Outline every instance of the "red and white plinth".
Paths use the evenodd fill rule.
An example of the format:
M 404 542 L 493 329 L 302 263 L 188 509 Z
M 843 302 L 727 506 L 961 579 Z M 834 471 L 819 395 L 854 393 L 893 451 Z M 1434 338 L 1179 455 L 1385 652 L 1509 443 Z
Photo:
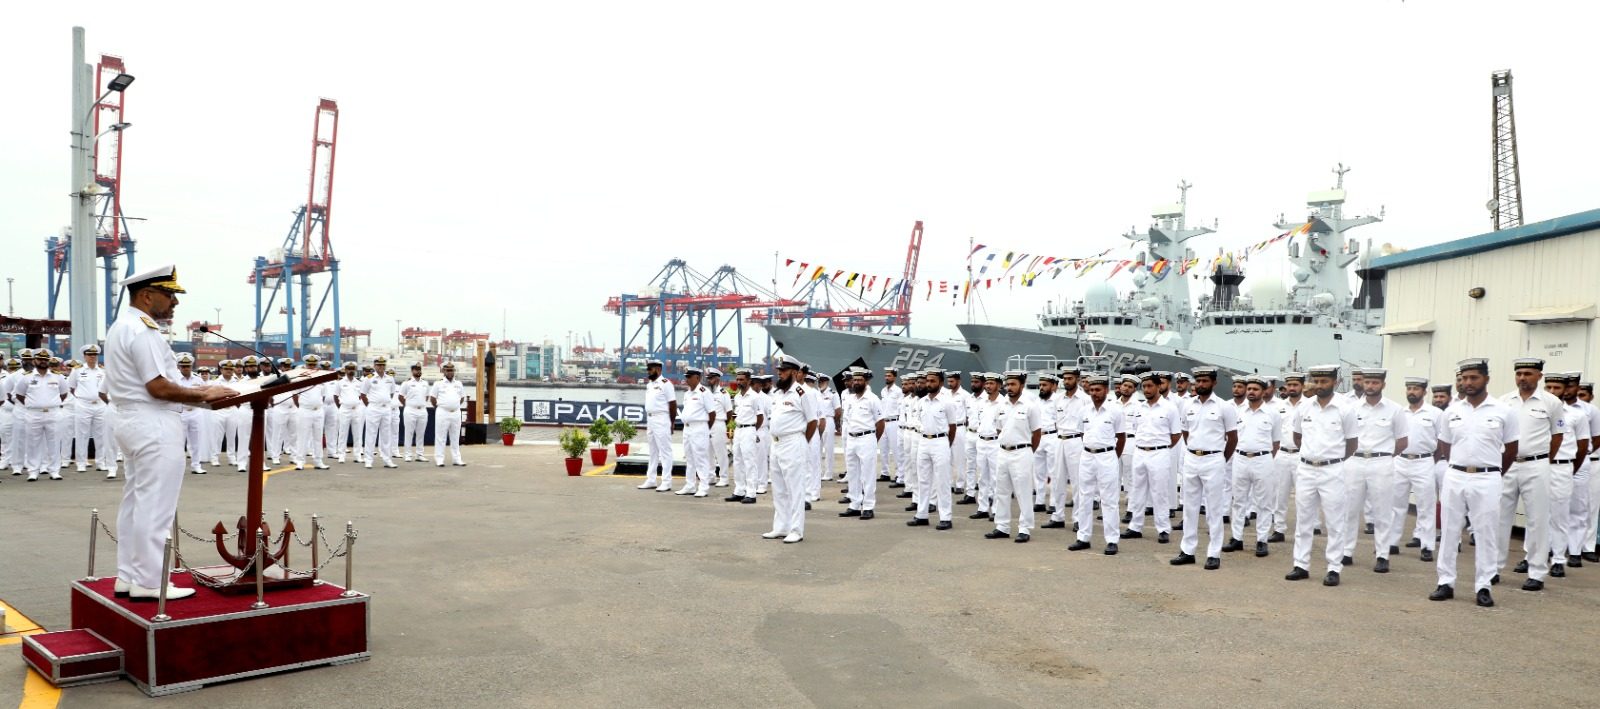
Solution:
M 154 621 L 158 604 L 115 597 L 111 578 L 71 583 L 71 616 L 73 629 L 87 629 L 123 652 L 122 672 L 148 695 L 159 696 L 198 689 L 209 684 L 308 667 L 342 664 L 369 659 L 370 596 L 360 593 L 344 596 L 345 589 L 332 583 L 272 591 L 264 596 L 269 608 L 252 609 L 256 595 L 228 595 L 194 583 L 187 573 L 177 572 L 170 577 L 178 587 L 195 587 L 196 595 L 166 603 L 167 620 Z

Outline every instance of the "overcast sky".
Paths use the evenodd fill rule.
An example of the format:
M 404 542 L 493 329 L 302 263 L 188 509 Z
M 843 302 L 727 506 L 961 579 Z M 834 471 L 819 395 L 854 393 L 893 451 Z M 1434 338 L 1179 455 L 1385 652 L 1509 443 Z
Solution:
M 0 116 L 0 276 L 14 278 L 17 315 L 45 314 L 44 239 L 67 224 L 70 27 L 86 26 L 90 54 L 120 54 L 138 79 L 128 93 L 124 210 L 135 222 L 141 268 L 175 261 L 189 291 L 176 320 L 221 318 L 236 338 L 251 329 L 253 258 L 279 246 L 306 194 L 313 112 L 319 96 L 337 99 L 341 115 L 332 236 L 343 270 L 344 322 L 392 342 L 397 318 L 407 325 L 488 331 L 527 341 L 591 331 L 598 344 L 618 345 L 618 320 L 600 310 L 608 295 L 637 291 L 674 256 L 708 274 L 723 263 L 770 282 L 776 253 L 833 268 L 899 276 L 912 222 L 927 227 L 918 280 L 961 278 L 969 239 L 1013 251 L 1062 256 L 1133 253 L 1117 235 L 1148 224 L 1151 206 L 1176 201 L 1179 178 L 1191 181 L 1190 221 L 1219 224 L 1218 233 L 1190 243 L 1203 255 L 1269 238 L 1278 214 L 1302 218 L 1307 191 L 1332 187 L 1334 163 L 1350 164 L 1348 214 L 1387 212 L 1387 221 L 1353 232 L 1378 244 L 1418 246 L 1489 230 L 1491 70 L 1513 68 L 1527 221 L 1596 208 L 1596 3 L 1382 2 L 1147 3 L 452 3 L 409 6 L 356 3 L 24 3 L 11 8 L 0 30 L 6 101 Z M 1073 295 L 1101 274 L 986 295 L 988 322 L 1026 325 L 1046 299 Z M 913 334 L 951 337 L 966 311 L 917 296 Z M 1276 272 L 1278 257 L 1254 259 L 1246 275 L 1262 280 Z M 779 290 L 792 291 L 793 269 L 780 269 Z

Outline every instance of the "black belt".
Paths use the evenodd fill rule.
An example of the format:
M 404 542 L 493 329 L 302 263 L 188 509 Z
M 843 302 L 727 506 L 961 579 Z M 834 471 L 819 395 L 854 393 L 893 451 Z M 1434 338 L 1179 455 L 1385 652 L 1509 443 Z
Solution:
M 1154 446 L 1137 446 L 1139 450 L 1148 451 L 1153 451 L 1170 449 L 1172 447 L 1169 443 L 1168 445 Z
M 1081 437 L 1083 435 L 1080 431 L 1076 433 L 1066 433 L 1064 434 L 1058 433 L 1058 438 L 1064 440 L 1068 440 Z
M 1568 465 L 1574 462 L 1574 459 L 1557 459 L 1552 461 L 1552 465 Z
M 1516 458 L 1515 462 L 1529 462 L 1541 460 L 1549 458 L 1549 454 L 1539 454 L 1539 455 L 1520 457 Z
M 1030 447 L 1031 444 L 1021 444 L 1012 446 L 1000 445 L 1001 449 L 1007 451 L 1015 451 L 1021 449 Z
M 1398 457 L 1408 460 L 1416 460 L 1433 457 L 1433 454 L 1429 453 L 1421 454 L 1403 454 Z
M 1501 472 L 1501 468 L 1497 466 L 1466 466 L 1450 464 L 1450 468 L 1467 473 L 1496 473 Z
M 1295 454 L 1299 452 L 1299 448 L 1292 448 L 1280 447 L 1279 452 L 1284 453 Z
M 1374 458 L 1392 457 L 1395 454 L 1387 452 L 1357 452 L 1353 454 L 1355 457 L 1367 459 Z
M 868 435 L 876 432 L 872 430 L 866 430 L 868 431 L 855 432 L 847 434 L 851 437 L 858 437 Z
M 1098 454 L 1113 451 L 1116 449 L 1113 447 L 1104 447 L 1106 448 L 1091 449 L 1085 448 L 1083 452 L 1090 454 Z
M 1208 450 L 1189 450 L 1188 452 L 1193 455 L 1200 456 L 1206 456 L 1219 453 L 1222 451 Z
M 900 417 L 897 416 L 893 417 L 887 417 L 883 420 L 888 421 L 898 421 Z
M 1270 455 L 1270 451 L 1241 452 L 1236 452 L 1236 455 L 1248 458 L 1253 458 L 1263 456 Z
M 1056 429 L 1051 429 L 1049 430 L 1043 430 L 1040 432 L 1044 435 L 1052 435 L 1057 433 Z
M 1302 460 L 1301 463 L 1314 467 L 1323 467 L 1334 464 L 1344 462 L 1345 459 L 1341 458 L 1334 458 L 1336 459 L 1316 460 Z
M 980 435 L 979 438 L 983 441 L 994 441 L 998 439 L 998 435 L 992 436 L 984 436 Z
M 735 428 L 745 428 L 756 427 L 758 424 L 738 424 Z
M 928 439 L 937 439 L 946 437 L 947 433 L 940 432 L 942 433 L 930 434 L 921 434 L 923 438 Z

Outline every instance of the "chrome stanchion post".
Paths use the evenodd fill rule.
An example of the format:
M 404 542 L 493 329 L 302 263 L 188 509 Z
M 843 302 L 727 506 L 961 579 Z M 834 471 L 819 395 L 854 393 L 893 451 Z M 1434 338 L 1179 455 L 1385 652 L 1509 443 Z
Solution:
M 345 555 L 346 559 L 345 590 L 340 596 L 345 597 L 352 597 L 358 595 L 352 588 L 353 580 L 353 548 L 357 535 L 353 528 L 353 522 L 347 521 L 345 544 Z
M 320 519 L 315 513 L 311 517 L 311 564 L 312 584 L 319 587 L 324 582 L 320 579 L 319 560 L 319 539 L 321 534 Z
M 265 552 L 266 534 L 259 526 L 256 530 L 257 543 L 254 561 L 255 569 L 255 580 L 257 600 L 250 606 L 253 611 L 269 607 L 264 601 Z
M 172 530 L 169 535 L 172 547 L 172 563 L 175 571 L 181 570 L 176 567 L 181 557 L 180 548 L 180 544 L 181 528 L 177 517 L 175 513 Z
M 85 581 L 94 581 L 98 579 L 95 575 L 96 557 L 96 548 L 99 522 L 98 519 L 98 508 L 91 509 L 91 519 L 89 539 L 88 567 Z
M 158 612 L 150 619 L 154 622 L 163 622 L 172 619 L 165 613 L 165 609 L 170 583 L 171 569 L 174 547 L 174 540 L 169 535 L 165 542 L 161 577 L 159 581 L 158 602 Z

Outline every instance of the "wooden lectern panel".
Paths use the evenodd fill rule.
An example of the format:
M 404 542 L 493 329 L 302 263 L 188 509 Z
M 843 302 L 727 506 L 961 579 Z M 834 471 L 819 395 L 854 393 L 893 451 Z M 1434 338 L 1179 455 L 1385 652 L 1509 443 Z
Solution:
M 299 368 L 282 373 L 288 379 L 287 383 L 277 384 L 278 376 L 266 374 L 254 379 L 243 379 L 235 382 L 227 383 L 214 380 L 210 383 L 223 384 L 240 393 L 236 396 L 212 402 L 192 405 L 200 408 L 223 409 L 251 403 L 257 401 L 292 393 L 339 378 L 340 374 L 337 370 L 327 370 Z

